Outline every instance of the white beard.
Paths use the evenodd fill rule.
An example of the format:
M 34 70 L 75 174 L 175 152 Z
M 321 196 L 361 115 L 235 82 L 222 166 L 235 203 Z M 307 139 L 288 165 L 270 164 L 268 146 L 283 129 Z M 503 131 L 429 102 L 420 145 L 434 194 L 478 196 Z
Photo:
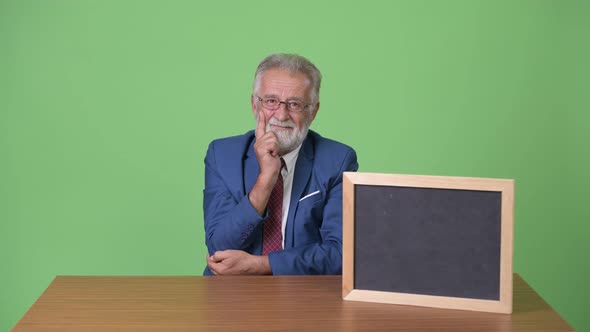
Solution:
M 271 131 L 275 133 L 277 137 L 279 144 L 279 154 L 282 156 L 292 151 L 300 145 L 306 137 L 309 127 L 310 123 L 306 123 L 302 128 L 297 128 L 295 124 L 292 120 L 282 121 L 277 120 L 277 119 L 273 117 L 268 120 L 266 127 L 266 132 Z M 290 130 L 273 130 L 272 125 L 277 125 L 285 127 L 290 127 L 294 129 Z

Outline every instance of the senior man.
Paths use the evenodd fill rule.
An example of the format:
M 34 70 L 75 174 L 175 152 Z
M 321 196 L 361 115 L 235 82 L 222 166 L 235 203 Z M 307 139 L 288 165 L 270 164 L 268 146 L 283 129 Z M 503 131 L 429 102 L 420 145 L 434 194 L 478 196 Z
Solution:
M 291 54 L 274 54 L 265 58 L 256 69 L 251 105 L 257 128 L 242 135 L 215 140 L 209 146 L 205 160 L 204 217 L 206 242 L 208 249 L 206 275 L 266 274 L 285 275 L 314 274 L 342 274 L 342 172 L 358 170 L 355 150 L 346 145 L 323 137 L 308 129 L 320 109 L 319 95 L 321 74 L 314 64 L 302 56 Z

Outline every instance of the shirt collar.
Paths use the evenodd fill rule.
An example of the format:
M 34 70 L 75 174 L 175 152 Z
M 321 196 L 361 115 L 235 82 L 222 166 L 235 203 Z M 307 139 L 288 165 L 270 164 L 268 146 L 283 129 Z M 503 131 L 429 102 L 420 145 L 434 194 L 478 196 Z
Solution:
M 302 144 L 300 144 L 297 148 L 283 156 L 282 157 L 285 162 L 286 168 L 286 170 L 289 174 L 294 168 L 299 152 L 302 146 Z

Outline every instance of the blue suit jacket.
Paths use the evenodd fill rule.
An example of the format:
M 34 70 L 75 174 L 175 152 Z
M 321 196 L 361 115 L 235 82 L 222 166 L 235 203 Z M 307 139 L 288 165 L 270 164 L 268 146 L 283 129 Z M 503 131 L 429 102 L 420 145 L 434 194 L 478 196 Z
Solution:
M 342 171 L 356 171 L 358 167 L 355 150 L 345 145 L 325 138 L 310 130 L 302 145 L 296 164 L 291 197 L 286 226 L 284 250 L 268 254 L 273 274 L 277 275 L 318 274 L 341 274 L 342 268 Z M 242 250 L 260 256 L 262 249 L 262 226 L 267 215 L 260 216 L 249 201 L 248 196 L 259 174 L 259 166 L 253 147 L 255 140 L 254 130 L 243 135 L 215 140 L 209 146 L 205 161 L 204 218 L 206 242 L 209 254 L 219 250 L 234 249 Z M 211 271 L 206 266 L 204 275 L 212 275 Z M 305 198 L 303 197 L 316 191 L 320 193 Z

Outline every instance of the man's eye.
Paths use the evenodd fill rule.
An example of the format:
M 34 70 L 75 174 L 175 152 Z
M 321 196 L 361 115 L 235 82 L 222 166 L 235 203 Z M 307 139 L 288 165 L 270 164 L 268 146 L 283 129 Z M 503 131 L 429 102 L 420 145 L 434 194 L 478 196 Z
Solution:
M 265 102 L 266 104 L 271 105 L 275 105 L 278 101 L 278 100 L 270 98 L 268 99 L 266 99 Z
M 299 109 L 297 108 L 301 107 L 301 103 L 297 101 L 291 101 L 288 103 L 290 108 L 295 109 Z

